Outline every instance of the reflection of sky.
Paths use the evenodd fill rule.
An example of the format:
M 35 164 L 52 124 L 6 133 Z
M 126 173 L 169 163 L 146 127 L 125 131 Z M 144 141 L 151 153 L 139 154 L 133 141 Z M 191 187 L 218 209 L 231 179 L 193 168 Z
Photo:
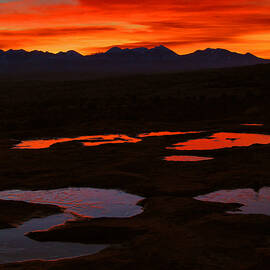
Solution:
M 81 141 L 84 146 L 96 146 L 104 144 L 130 143 L 135 143 L 141 141 L 141 139 L 133 138 L 126 135 L 120 134 L 116 134 L 114 135 L 108 135 L 86 136 L 82 136 L 74 138 L 63 138 L 49 139 L 31 140 L 23 141 L 15 146 L 14 149 L 43 149 L 48 148 L 54 144 L 59 143 L 75 141 Z
M 123 217 L 132 216 L 141 212 L 142 211 L 141 207 L 137 206 L 136 203 L 143 198 L 142 197 L 115 190 L 98 189 L 88 188 L 65 188 L 61 189 L 49 190 L 29 191 L 13 190 L 0 192 L 0 199 L 7 200 L 12 200 L 28 202 L 32 203 L 51 204 L 66 208 L 67 211 L 80 215 L 91 217 Z
M 246 189 L 226 190 L 222 190 L 204 195 L 198 196 L 194 198 L 201 201 L 215 202 L 228 203 L 239 203 L 245 205 L 239 208 L 240 211 L 234 212 L 228 212 L 231 213 L 256 214 L 261 214 L 270 215 L 270 187 L 263 187 L 257 193 L 252 189 Z
M 47 229 L 55 225 L 61 224 L 72 218 L 66 214 L 57 214 L 59 215 L 54 215 L 43 218 L 33 218 L 17 228 L 3 229 L 0 230 L 0 264 L 36 259 L 51 260 L 93 254 L 98 252 L 107 247 L 109 245 L 75 243 L 63 242 L 43 242 L 35 241 L 25 236 L 25 233 L 35 230 Z
M 186 150 L 211 150 L 218 149 L 235 147 L 235 146 L 239 147 L 250 146 L 254 144 L 270 144 L 270 135 L 256 134 L 237 133 L 233 133 L 219 132 L 221 133 L 216 133 L 211 136 L 207 138 L 199 139 L 189 140 L 185 142 L 178 143 L 167 149 Z
M 163 136 L 180 135 L 190 134 L 199 133 L 201 132 L 197 131 L 183 132 L 174 132 L 164 131 L 160 131 L 162 132 L 157 132 L 143 133 L 138 135 L 138 137 L 148 137 Z
M 164 160 L 169 161 L 174 161 L 191 162 L 195 162 L 202 161 L 211 160 L 214 158 L 207 157 L 191 156 L 168 156 L 164 158 Z
M 61 224 L 68 220 L 75 218 L 74 215 L 90 217 L 128 217 L 133 216 L 142 212 L 142 208 L 135 204 L 142 199 L 142 197 L 115 190 L 96 189 L 88 188 L 65 188 L 61 189 L 49 190 L 29 191 L 13 190 L 0 192 L 0 199 L 7 200 L 24 201 L 26 202 L 57 205 L 66 209 L 64 213 L 49 216 L 42 218 L 34 218 L 24 223 L 17 228 L 0 229 L 0 263 L 16 262 L 17 261 L 35 259 L 43 259 L 48 260 L 93 254 L 107 247 L 109 245 L 83 244 L 78 243 L 44 242 L 35 241 L 24 236 L 25 233 L 38 230 L 46 230 L 53 226 Z
M 57 143 L 62 143 L 66 142 L 77 141 L 81 142 L 85 146 L 97 146 L 107 144 L 135 143 L 142 141 L 143 140 L 139 138 L 159 136 L 180 135 L 198 133 L 200 133 L 195 131 L 185 132 L 175 132 L 163 131 L 161 132 L 156 132 L 144 133 L 140 134 L 136 137 L 131 137 L 127 135 L 123 134 L 98 135 L 90 136 L 82 136 L 74 138 L 63 138 L 45 139 L 41 139 L 29 140 L 23 141 L 15 146 L 14 149 L 45 149 Z
M 263 124 L 259 124 L 257 123 L 258 124 L 253 123 L 255 124 L 247 123 L 245 124 L 240 124 L 243 126 L 263 126 Z

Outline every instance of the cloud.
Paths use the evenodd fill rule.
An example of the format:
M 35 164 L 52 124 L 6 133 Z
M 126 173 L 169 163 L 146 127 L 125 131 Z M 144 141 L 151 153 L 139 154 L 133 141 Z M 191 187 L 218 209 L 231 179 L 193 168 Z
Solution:
M 166 0 L 132 0 L 128 1 L 123 0 L 21 0 L 19 1 L 0 1 L 0 44 L 2 40 L 18 46 L 22 46 L 27 49 L 40 46 L 36 49 L 45 48 L 53 50 L 69 46 L 74 49 L 90 52 L 99 51 L 114 45 L 129 46 L 135 46 L 157 44 L 161 43 L 171 47 L 179 52 L 187 52 L 204 47 L 218 46 L 238 51 L 262 51 L 262 53 L 267 54 L 269 46 L 270 20 L 270 0 L 252 0 Z M 250 40 L 249 36 L 256 34 L 265 35 L 265 39 L 258 41 Z M 29 42 L 30 37 L 36 38 L 33 43 Z M 15 44 L 23 44 L 22 38 L 25 42 L 24 46 Z
M 107 31 L 112 31 L 116 29 L 113 27 L 103 27 L 91 26 L 89 27 L 76 27 L 64 28 L 66 27 L 60 28 L 41 28 L 37 29 L 21 30 L 14 30 L 16 31 L 8 30 L 0 31 L 0 36 L 7 37 L 24 37 L 22 36 L 31 37 L 49 37 L 62 36 L 91 34 L 92 33 Z
M 115 46 L 119 47 L 123 49 L 127 48 L 131 49 L 139 47 L 153 48 L 154 47 L 162 45 L 171 48 L 179 47 L 179 46 L 195 44 L 200 43 L 224 42 L 234 42 L 233 39 L 224 37 L 206 37 L 200 36 L 202 37 L 197 37 L 192 40 L 188 39 L 174 40 L 170 41 L 162 40 L 158 41 L 154 41 L 144 42 L 146 41 L 130 43 L 118 44 L 114 44 L 113 46 L 109 46 L 94 48 L 93 47 L 87 48 L 83 48 L 82 50 L 85 54 L 89 54 L 95 50 L 101 52 L 107 51 L 109 49 Z

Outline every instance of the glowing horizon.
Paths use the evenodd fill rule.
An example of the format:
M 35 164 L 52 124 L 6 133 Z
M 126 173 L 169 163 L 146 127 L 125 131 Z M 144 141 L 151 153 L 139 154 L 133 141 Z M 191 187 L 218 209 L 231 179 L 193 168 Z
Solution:
M 147 48 L 163 45 L 182 55 L 201 49 L 209 48 L 222 48 L 241 53 L 249 52 L 259 57 L 270 58 L 270 20 L 269 16 L 270 10 L 270 0 L 257 1 L 251 0 L 240 0 L 236 2 L 232 0 L 222 0 L 218 1 L 208 0 L 170 0 L 166 2 L 159 0 L 147 0 L 143 1 L 133 0 L 128 1 L 121 0 L 117 1 L 107 0 L 100 1 L 94 0 L 52 0 L 48 1 L 42 0 L 0 0 L 0 49 L 6 50 L 11 49 L 17 49 L 49 51 L 54 53 L 62 51 L 74 50 L 84 55 L 103 52 L 112 47 L 117 46 L 123 48 L 148 47 Z
M 142 48 L 140 47 L 130 47 L 118 45 L 114 45 L 116 46 L 109 46 L 108 48 L 104 48 L 104 50 L 100 50 L 96 52 L 90 53 L 82 53 L 78 51 L 71 49 L 66 51 L 60 50 L 62 51 L 47 51 L 49 50 L 44 51 L 36 49 L 32 50 L 23 49 L 21 48 L 15 49 L 11 48 L 7 49 L 0 49 L 1 50 L 5 52 L 9 51 L 10 50 L 23 50 L 27 52 L 31 52 L 38 51 L 46 53 L 50 53 L 54 54 L 61 53 L 65 53 L 69 51 L 74 51 L 84 56 L 94 55 L 99 53 L 103 53 L 107 52 L 110 48 L 116 47 L 120 47 L 122 49 L 126 49 Z M 196 52 L 197 50 L 194 51 L 191 51 L 185 54 L 182 54 L 178 53 L 179 56 L 187 54 Z M 210 48 L 211 49 L 222 49 L 227 50 L 229 49 L 223 48 Z M 200 48 L 202 49 L 197 49 L 202 51 L 208 49 L 208 48 Z M 236 51 L 231 51 L 231 52 L 236 53 L 241 53 Z M 148 49 L 155 48 L 149 46 Z M 245 54 L 250 52 L 244 52 L 241 54 Z M 176 50 L 171 49 L 173 51 L 176 53 Z M 258 55 L 255 55 L 254 53 L 254 55 L 258 57 Z M 269 56 L 269 61 L 270 59 L 270 54 Z M 170 49 L 168 46 L 167 48 Z

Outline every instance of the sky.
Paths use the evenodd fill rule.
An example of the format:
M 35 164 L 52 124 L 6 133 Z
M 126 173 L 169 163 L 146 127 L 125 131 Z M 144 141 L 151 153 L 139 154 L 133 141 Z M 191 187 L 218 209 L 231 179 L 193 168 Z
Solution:
M 6 50 L 11 49 L 39 50 L 54 52 L 75 50 L 83 54 L 89 54 L 105 51 L 113 46 L 118 46 L 124 48 L 131 48 L 144 46 L 149 48 L 159 45 L 164 45 L 180 54 L 186 54 L 199 49 L 212 48 L 223 48 L 242 53 L 250 52 L 258 56 L 270 59 L 270 0 L 145 0 L 0 0 L 0 49 Z

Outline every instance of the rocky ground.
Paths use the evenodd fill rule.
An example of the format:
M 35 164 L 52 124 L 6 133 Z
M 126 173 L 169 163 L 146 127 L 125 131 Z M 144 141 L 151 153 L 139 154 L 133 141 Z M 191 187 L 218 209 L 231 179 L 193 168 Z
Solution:
M 246 188 L 258 188 L 270 185 L 270 145 L 256 145 L 248 147 L 208 151 L 203 151 L 203 156 L 212 156 L 214 160 L 195 163 L 166 162 L 162 158 L 167 155 L 180 154 L 180 151 L 165 149 L 174 143 L 204 136 L 217 131 L 259 132 L 270 135 L 269 127 L 244 127 L 226 124 L 223 128 L 209 128 L 206 133 L 148 138 L 137 144 L 108 145 L 93 147 L 83 147 L 77 142 L 58 144 L 49 149 L 37 150 L 10 150 L 12 143 L 1 140 L 1 189 L 19 188 L 24 189 L 42 189 L 72 186 L 84 186 L 120 189 L 143 196 L 145 200 L 141 202 L 145 210 L 142 214 L 131 218 L 117 219 L 113 218 L 87 219 L 68 223 L 45 232 L 29 233 L 29 237 L 42 241 L 71 241 L 87 243 L 112 243 L 111 247 L 95 255 L 49 262 L 39 261 L 1 265 L 0 269 L 88 269 L 94 267 L 98 269 L 173 269 L 265 269 L 269 268 L 270 236 L 268 230 L 270 223 L 270 217 L 261 215 L 227 215 L 226 210 L 236 209 L 239 205 L 233 204 L 229 205 L 196 201 L 192 197 L 221 189 Z M 24 208 L 20 217 L 13 211 L 1 216 L 1 222 L 8 217 L 9 223 L 17 223 L 33 216 L 33 211 L 28 217 L 28 209 Z M 46 207 L 25 204 L 48 214 Z M 186 154 L 199 155 L 200 151 L 182 151 Z M 6 213 L 6 204 L 0 203 L 1 213 Z M 201 130 L 205 128 L 194 123 L 194 130 Z M 182 130 L 180 124 L 175 130 Z
M 59 122 L 64 114 L 54 103 L 44 103 L 39 115 L 34 115 L 38 107 L 31 108 L 32 100 L 10 95 L 3 102 L 2 117 L 9 116 L 0 123 L 2 128 L 0 144 L 0 189 L 47 189 L 74 186 L 83 186 L 119 189 L 146 197 L 140 204 L 145 208 L 143 214 L 130 218 L 112 218 L 84 219 L 67 223 L 45 232 L 28 233 L 28 236 L 39 241 L 70 241 L 86 243 L 112 243 L 110 247 L 95 255 L 54 261 L 34 261 L 0 265 L 0 269 L 96 269 L 143 269 L 214 270 L 218 269 L 245 270 L 265 270 L 270 268 L 270 216 L 258 215 L 233 215 L 225 212 L 240 207 L 236 204 L 207 203 L 195 200 L 194 196 L 222 189 L 247 188 L 258 189 L 265 186 L 270 186 L 270 145 L 255 145 L 246 147 L 208 151 L 181 151 L 165 149 L 175 143 L 207 136 L 215 132 L 244 132 L 270 134 L 270 123 L 267 117 L 269 113 L 267 103 L 269 83 L 265 72 L 265 82 L 257 88 L 254 78 L 243 84 L 242 91 L 256 91 L 240 99 L 227 98 L 226 106 L 232 102 L 232 113 L 229 106 L 210 119 L 213 108 L 208 106 L 227 97 L 225 95 L 213 100 L 185 98 L 191 105 L 204 104 L 199 110 L 205 109 L 206 113 L 197 117 L 193 114 L 188 118 L 178 116 L 173 117 L 175 111 L 185 109 L 176 107 L 167 114 L 168 121 L 153 117 L 159 108 L 165 104 L 162 100 L 156 100 L 156 111 L 146 119 L 122 119 L 122 115 L 112 121 L 103 115 L 97 120 L 93 120 L 90 115 L 83 114 L 83 121 L 73 121 L 72 112 L 78 112 L 71 108 L 66 121 Z M 48 149 L 34 150 L 15 150 L 11 148 L 22 139 L 57 136 L 62 137 L 103 134 L 108 133 L 122 133 L 134 136 L 139 133 L 164 130 L 177 131 L 200 130 L 204 133 L 147 138 L 137 144 L 112 144 L 94 147 L 84 147 L 78 142 L 72 142 L 57 144 Z M 59 208 L 29 204 L 0 201 L 0 223 L 2 227 L 12 226 L 33 217 L 46 215 L 59 211 Z M 166 155 L 190 155 L 214 156 L 214 160 L 193 163 L 167 162 L 163 160 Z M 43 127 L 39 125 L 37 120 L 46 118 L 45 111 L 52 120 L 51 113 L 59 110 L 58 120 Z M 223 83 L 214 86 L 222 92 L 234 91 L 224 78 Z M 253 121 L 266 123 L 263 127 L 254 127 L 240 126 L 241 123 Z M 228 73 L 232 79 L 234 70 L 214 75 L 217 81 Z M 206 86 L 211 88 L 209 93 L 213 93 L 211 75 L 205 79 Z M 174 81 L 168 80 L 168 86 L 171 94 L 175 86 Z M 249 78 L 250 68 L 246 73 L 242 70 L 243 78 Z M 20 118 L 23 111 L 26 118 L 22 124 Z M 12 103 L 14 111 L 5 109 Z M 237 104 L 248 100 L 237 110 Z M 33 89 L 26 92 L 31 96 Z M 125 113 L 130 110 L 124 106 Z M 258 74 L 264 74 L 259 68 Z M 171 100 L 166 106 L 171 106 Z M 23 103 L 26 107 L 21 109 Z

